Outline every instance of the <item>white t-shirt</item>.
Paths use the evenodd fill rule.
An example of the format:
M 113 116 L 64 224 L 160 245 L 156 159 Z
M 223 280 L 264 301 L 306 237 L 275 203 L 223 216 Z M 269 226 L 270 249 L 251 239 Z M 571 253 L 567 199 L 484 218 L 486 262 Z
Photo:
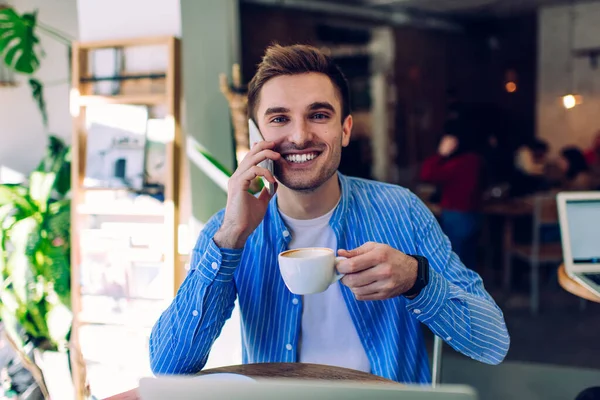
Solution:
M 329 287 L 325 292 L 303 296 L 302 332 L 299 347 L 299 361 L 303 363 L 313 363 L 343 367 L 366 372 L 371 372 L 369 360 L 358 335 L 343 297 L 339 281 Z M 329 225 L 329 221 L 336 207 L 321 217 L 309 220 L 301 220 L 293 219 L 280 212 L 291 234 L 289 249 L 308 247 L 323 247 L 330 248 L 337 252 L 337 241 L 334 231 Z

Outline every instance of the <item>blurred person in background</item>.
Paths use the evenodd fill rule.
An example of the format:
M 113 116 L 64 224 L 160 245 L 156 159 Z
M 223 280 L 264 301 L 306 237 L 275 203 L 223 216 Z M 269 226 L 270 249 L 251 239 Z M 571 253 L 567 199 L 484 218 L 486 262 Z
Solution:
M 543 176 L 548 160 L 549 146 L 545 141 L 535 138 L 517 150 L 516 161 L 517 168 L 521 170 L 524 173 L 530 176 Z
M 548 158 L 549 150 L 549 146 L 545 141 L 535 138 L 518 148 L 515 155 L 515 168 L 513 176 L 511 180 L 511 195 L 516 197 L 529 195 L 537 192 L 549 190 L 553 182 L 559 180 L 558 176 L 563 174 L 559 172 L 553 172 Z
M 484 135 L 480 135 L 465 122 L 460 122 L 446 125 L 446 134 L 441 140 L 436 154 L 426 159 L 422 165 L 420 176 L 421 180 L 439 186 L 441 193 L 440 206 L 442 210 L 441 221 L 442 228 L 450 240 L 454 251 L 468 268 L 475 269 L 477 262 L 477 239 L 480 228 L 480 207 L 483 194 L 484 168 L 484 161 L 480 153 L 481 146 L 478 139 L 485 139 Z
M 581 150 L 575 147 L 567 147 L 562 150 L 558 162 L 558 166 L 564 174 L 564 177 L 561 185 L 561 189 L 566 190 L 580 190 L 584 191 L 593 189 L 595 186 L 589 167 Z
M 590 167 L 597 166 L 600 168 L 600 130 L 597 131 L 595 136 L 591 147 L 587 150 L 586 150 L 584 154 L 586 161 Z
M 600 190 L 600 129 L 596 134 L 596 135 L 592 144 L 591 148 L 585 151 L 584 155 L 592 176 L 593 184 L 595 189 Z

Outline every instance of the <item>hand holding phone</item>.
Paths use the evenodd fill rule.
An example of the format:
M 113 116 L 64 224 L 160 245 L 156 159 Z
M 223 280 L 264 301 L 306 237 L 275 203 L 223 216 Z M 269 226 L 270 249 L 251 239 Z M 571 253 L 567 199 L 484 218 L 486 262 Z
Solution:
M 281 158 L 281 154 L 274 151 L 275 142 L 259 141 L 249 151 L 229 179 L 227 193 L 227 203 L 221 226 L 212 239 L 219 248 L 243 248 L 248 237 L 262 221 L 267 211 L 273 195 L 269 193 L 269 187 L 273 194 L 276 189 L 276 181 L 272 173 L 260 164 L 265 160 L 271 161 L 271 169 L 274 162 Z M 255 179 L 260 176 L 268 183 L 266 190 L 262 190 L 258 196 L 249 192 L 250 188 Z
M 264 141 L 264 138 L 261 133 L 254 121 L 250 118 L 248 121 L 249 127 L 249 135 L 250 149 L 259 142 Z M 272 174 L 274 174 L 274 167 L 273 160 L 267 159 L 257 165 L 268 170 Z M 263 177 L 261 178 L 270 195 L 274 195 L 274 185 L 269 182 Z

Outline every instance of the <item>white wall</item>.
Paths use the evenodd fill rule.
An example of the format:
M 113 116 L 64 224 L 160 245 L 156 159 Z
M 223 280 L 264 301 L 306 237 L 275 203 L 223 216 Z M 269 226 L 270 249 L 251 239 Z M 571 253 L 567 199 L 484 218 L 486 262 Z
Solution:
M 80 40 L 84 41 L 97 40 L 134 38 L 138 37 L 170 35 L 179 36 L 181 32 L 180 5 L 179 0 L 78 0 L 78 8 L 80 31 Z
M 18 88 L 0 88 L 0 168 L 8 168 L 26 175 L 36 166 L 44 153 L 47 142 L 47 134 L 43 126 L 41 116 L 31 95 L 31 91 L 26 80 L 20 77 Z M 49 131 L 70 141 L 71 131 L 71 119 L 69 111 L 69 62 L 67 46 L 38 31 L 46 56 L 41 61 L 41 67 L 36 76 L 45 84 L 45 95 L 49 117 Z M 76 39 L 78 33 L 77 12 L 77 0 L 14 0 L 10 3 L 20 13 L 38 10 L 38 21 L 64 32 Z M 0 181 L 7 179 L 5 174 L 0 173 Z
M 567 145 L 576 145 L 583 149 L 589 147 L 595 133 L 600 127 L 600 66 L 595 70 L 591 68 L 588 58 L 573 59 L 573 78 L 574 90 L 583 95 L 583 103 L 570 110 L 566 110 L 562 106 L 560 97 L 570 89 L 571 77 L 569 73 L 570 47 L 569 41 L 570 17 L 570 6 L 544 8 L 539 12 L 538 65 L 537 135 L 550 143 L 554 154 Z M 600 2 L 579 4 L 575 6 L 574 45 L 576 49 L 600 46 Z

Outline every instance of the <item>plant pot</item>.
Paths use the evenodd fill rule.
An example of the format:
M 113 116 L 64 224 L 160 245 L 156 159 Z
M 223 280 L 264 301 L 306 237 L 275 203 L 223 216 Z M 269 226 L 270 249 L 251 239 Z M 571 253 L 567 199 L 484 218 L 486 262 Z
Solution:
M 69 359 L 67 351 L 39 351 L 37 348 L 34 352 L 35 363 L 39 366 L 42 371 L 44 378 L 51 400 L 72 400 L 75 398 L 72 378 L 69 366 Z

